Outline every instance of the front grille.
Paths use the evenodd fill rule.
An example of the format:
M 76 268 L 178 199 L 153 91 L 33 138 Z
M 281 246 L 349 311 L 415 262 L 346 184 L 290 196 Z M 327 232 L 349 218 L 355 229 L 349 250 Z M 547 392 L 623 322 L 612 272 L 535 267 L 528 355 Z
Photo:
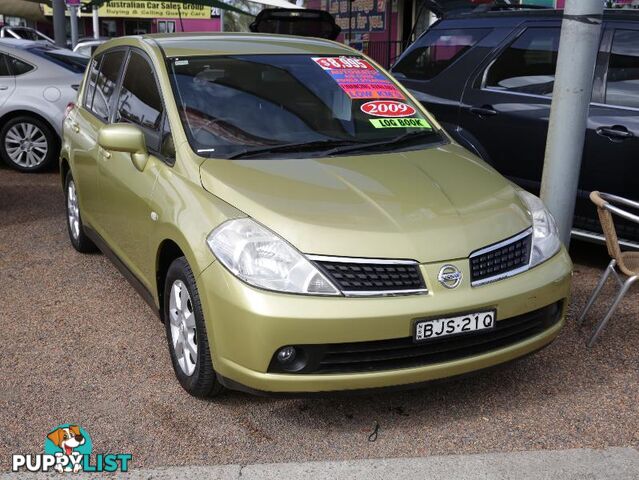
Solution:
M 528 230 L 496 245 L 484 248 L 470 255 L 471 283 L 473 286 L 477 285 L 501 278 L 514 271 L 526 268 L 529 262 L 532 237 L 532 232 Z
M 293 373 L 298 374 L 331 374 L 381 371 L 415 367 L 451 361 L 500 349 L 527 339 L 555 325 L 561 318 L 563 302 L 559 301 L 543 308 L 514 317 L 497 321 L 494 329 L 420 343 L 415 343 L 412 337 L 408 337 L 376 341 L 319 345 L 307 345 L 295 346 L 304 355 L 306 366 Z M 268 371 L 272 373 L 283 373 L 274 355 Z
M 425 285 L 417 262 L 401 261 L 396 262 L 391 261 L 376 263 L 355 262 L 315 259 L 315 263 L 324 274 L 345 294 L 359 294 L 372 293 L 370 294 L 389 292 L 395 293 L 425 291 Z

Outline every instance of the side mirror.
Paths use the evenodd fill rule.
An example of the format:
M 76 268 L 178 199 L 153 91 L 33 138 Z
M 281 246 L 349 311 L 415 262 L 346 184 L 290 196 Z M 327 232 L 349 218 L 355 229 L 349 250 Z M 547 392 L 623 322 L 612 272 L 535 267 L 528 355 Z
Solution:
M 142 131 L 134 125 L 122 123 L 107 125 L 100 129 L 98 133 L 98 145 L 108 151 L 122 152 L 131 154 L 131 159 L 134 165 L 139 171 L 143 171 L 148 161 L 148 152 L 146 146 L 145 137 Z

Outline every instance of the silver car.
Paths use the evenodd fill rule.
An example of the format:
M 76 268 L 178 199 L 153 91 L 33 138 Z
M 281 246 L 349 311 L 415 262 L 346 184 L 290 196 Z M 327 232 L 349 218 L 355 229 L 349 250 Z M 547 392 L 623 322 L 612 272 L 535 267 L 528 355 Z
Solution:
M 65 49 L 60 49 L 47 43 L 5 38 L 0 40 L 0 156 L 8 165 L 22 171 L 35 172 L 46 168 L 58 159 L 62 124 L 66 107 L 75 100 L 77 93 L 88 59 Z

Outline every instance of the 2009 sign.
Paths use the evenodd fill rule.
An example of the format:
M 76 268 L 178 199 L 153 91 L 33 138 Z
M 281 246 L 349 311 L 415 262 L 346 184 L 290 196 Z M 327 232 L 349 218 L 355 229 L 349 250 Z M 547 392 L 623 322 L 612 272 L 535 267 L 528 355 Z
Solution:
M 369 115 L 381 117 L 407 117 L 415 114 L 416 110 L 410 105 L 398 101 L 379 100 L 375 101 L 371 101 L 364 104 L 360 107 L 361 111 Z

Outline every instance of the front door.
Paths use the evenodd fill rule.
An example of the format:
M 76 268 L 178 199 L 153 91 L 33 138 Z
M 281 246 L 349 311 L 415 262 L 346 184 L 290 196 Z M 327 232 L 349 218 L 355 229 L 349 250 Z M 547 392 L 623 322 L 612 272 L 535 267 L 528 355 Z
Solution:
M 162 162 L 152 155 L 159 149 L 163 114 L 164 110 L 160 92 L 152 66 L 146 55 L 136 49 L 131 49 L 126 64 L 113 117 L 114 124 L 120 122 L 133 124 L 145 133 L 147 147 L 151 156 L 146 167 L 141 172 L 136 168 L 129 153 L 110 151 L 104 151 L 99 158 L 99 182 L 101 209 L 102 214 L 99 222 L 111 247 L 137 278 L 149 288 L 153 285 L 154 265 L 148 261 L 149 233 L 154 228 L 151 201 L 158 171 L 157 162 Z
M 590 191 L 597 190 L 639 201 L 639 49 L 639 27 L 635 24 L 621 22 L 608 25 L 604 37 L 607 57 L 604 64 L 603 87 L 600 101 L 591 105 L 580 180 L 580 196 L 583 201 L 577 203 L 575 225 L 592 230 L 600 230 L 594 214 L 595 208 L 587 197 Z M 617 223 L 618 236 L 639 243 L 639 225 L 619 219 Z

